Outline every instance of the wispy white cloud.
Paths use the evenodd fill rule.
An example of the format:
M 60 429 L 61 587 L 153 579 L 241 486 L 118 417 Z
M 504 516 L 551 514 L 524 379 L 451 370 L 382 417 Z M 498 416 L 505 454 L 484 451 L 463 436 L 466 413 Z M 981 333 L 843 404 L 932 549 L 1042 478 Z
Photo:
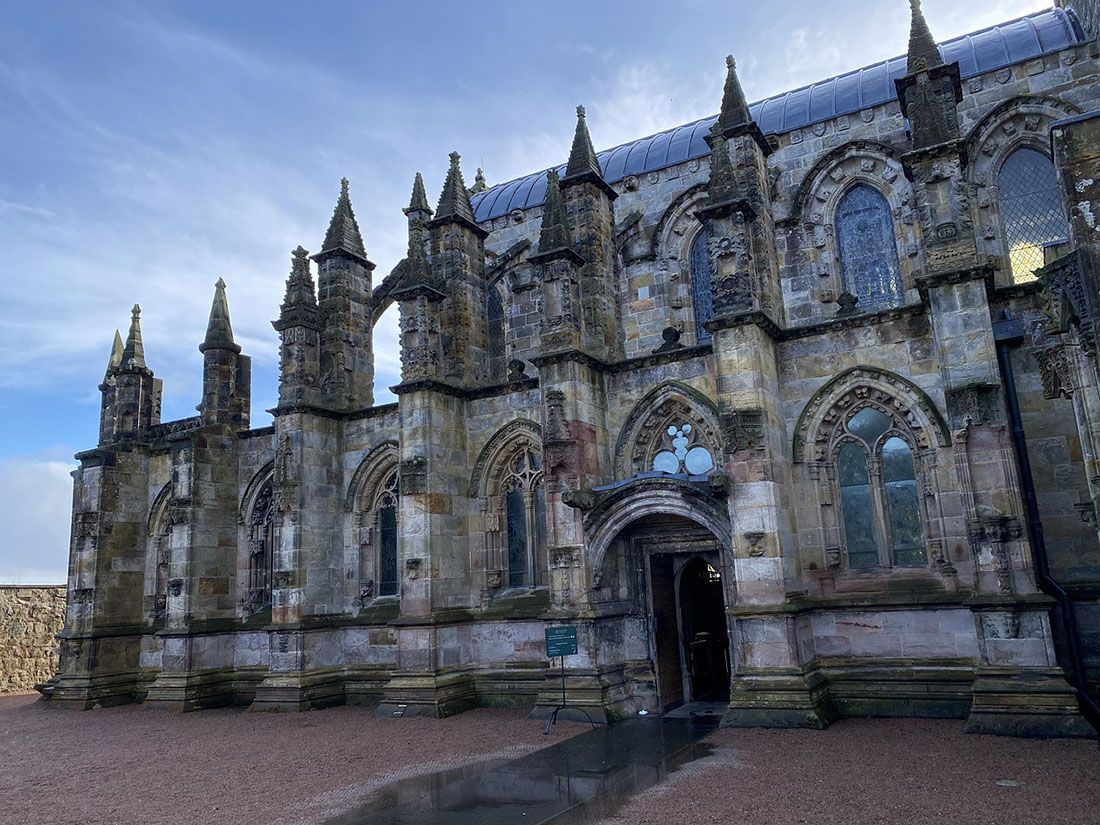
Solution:
M 70 474 L 75 465 L 69 457 L 71 450 L 55 447 L 33 454 L 0 459 L 0 527 L 4 533 L 3 548 L 0 552 L 0 583 L 21 583 L 56 584 L 65 582 L 67 569 L 72 482 Z

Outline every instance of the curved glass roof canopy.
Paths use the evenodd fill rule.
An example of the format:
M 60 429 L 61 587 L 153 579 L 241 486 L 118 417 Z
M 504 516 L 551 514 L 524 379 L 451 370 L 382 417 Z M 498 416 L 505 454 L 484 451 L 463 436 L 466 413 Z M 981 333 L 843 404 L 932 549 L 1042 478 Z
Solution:
M 885 103 L 896 98 L 894 80 L 906 74 L 906 56 L 901 56 L 751 104 L 750 111 L 765 135 L 783 133 Z M 962 79 L 973 77 L 1087 42 L 1076 15 L 1063 9 L 1050 9 L 941 43 L 938 49 L 946 62 L 959 62 Z M 715 115 L 598 153 L 598 158 L 606 181 L 612 184 L 630 175 L 643 174 L 710 154 L 704 139 L 717 116 Z M 545 201 L 546 170 L 487 189 L 471 198 L 477 221 L 486 221 L 516 210 L 539 206 Z M 564 164 L 557 169 L 564 175 Z

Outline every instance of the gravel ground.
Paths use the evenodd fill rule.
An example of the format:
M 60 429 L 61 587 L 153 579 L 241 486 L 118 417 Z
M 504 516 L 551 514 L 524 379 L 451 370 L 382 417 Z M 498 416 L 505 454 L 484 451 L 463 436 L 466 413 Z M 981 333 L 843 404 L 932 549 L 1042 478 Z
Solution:
M 1029 740 L 963 734 L 961 720 L 844 720 L 823 731 L 787 730 L 721 730 L 704 740 L 714 747 L 713 753 L 672 773 L 664 783 L 631 799 L 613 818 L 602 820 L 598 825 L 700 825 L 720 822 L 741 825 L 868 825 L 875 823 L 997 825 L 1063 825 L 1094 825 L 1100 821 L 1100 750 L 1094 740 Z
M 129 706 L 80 712 L 48 707 L 33 695 L 0 696 L 0 823 L 15 825 L 160 825 L 267 825 L 274 823 L 320 822 L 367 799 L 373 789 L 397 779 L 491 759 L 512 759 L 587 729 L 586 725 L 562 721 L 545 737 L 543 722 L 527 719 L 524 711 L 478 709 L 443 720 L 373 718 L 367 708 L 343 707 L 301 714 L 247 713 L 233 709 L 178 714 Z
M 171 825 L 314 823 L 359 806 L 378 788 L 394 780 L 480 761 L 514 758 L 587 729 L 586 725 L 562 722 L 545 738 L 541 722 L 526 719 L 523 711 L 477 710 L 444 720 L 372 718 L 367 709 L 346 707 L 304 714 L 250 714 L 232 710 L 179 714 L 124 707 L 81 713 L 44 706 L 32 695 L 0 697 L 0 822 L 27 825 L 51 823 Z M 962 722 L 933 720 L 847 720 L 823 732 L 792 730 L 721 730 L 707 739 L 713 752 L 671 774 L 664 783 L 637 796 L 601 825 L 700 825 L 705 823 L 851 825 L 876 823 L 998 825 L 1025 823 L 1091 825 L 1100 821 L 1100 750 L 1095 742 L 1022 740 L 962 734 Z

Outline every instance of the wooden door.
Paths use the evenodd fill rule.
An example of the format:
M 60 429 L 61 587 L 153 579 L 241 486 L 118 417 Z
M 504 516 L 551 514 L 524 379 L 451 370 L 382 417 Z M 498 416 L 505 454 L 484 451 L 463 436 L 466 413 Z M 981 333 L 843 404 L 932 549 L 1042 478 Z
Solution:
M 654 554 L 649 557 L 658 691 L 662 710 L 667 711 L 682 705 L 684 700 L 678 621 L 675 592 L 675 580 L 672 555 L 666 554 Z

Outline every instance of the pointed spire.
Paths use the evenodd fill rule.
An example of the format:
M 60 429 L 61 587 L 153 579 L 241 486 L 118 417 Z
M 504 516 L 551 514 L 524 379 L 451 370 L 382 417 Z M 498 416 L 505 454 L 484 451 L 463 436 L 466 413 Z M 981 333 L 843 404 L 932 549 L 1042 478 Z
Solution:
M 711 129 L 708 142 L 711 146 L 711 164 L 708 187 L 709 205 L 714 206 L 732 200 L 736 197 L 737 189 L 723 128 L 720 119 L 715 121 Z
M 421 173 L 417 172 L 415 176 L 410 203 L 403 211 L 407 216 L 414 212 L 424 212 L 429 216 L 433 213 L 428 202 Z
M 922 12 L 920 0 L 910 0 L 912 18 L 908 51 L 908 73 L 912 74 L 938 66 L 944 63 Z
M 146 368 L 140 324 L 140 316 L 141 310 L 139 305 L 135 304 L 132 309 L 132 318 L 126 342 L 122 352 L 121 361 L 121 367 L 126 368 L 135 367 Z
M 469 194 L 466 188 L 459 165 L 460 156 L 456 151 L 449 154 L 450 164 L 448 172 L 436 212 L 435 218 L 437 222 L 449 219 L 460 219 L 476 226 L 476 221 Z
M 116 329 L 112 346 L 108 367 L 108 371 L 118 368 L 122 362 L 124 348 L 122 339 L 119 330 Z
M 292 269 L 286 284 L 286 291 L 283 304 L 284 314 L 287 309 L 302 307 L 317 308 L 317 301 L 313 278 L 310 268 L 308 251 L 300 245 L 292 253 Z
M 350 200 L 348 178 L 341 178 L 341 191 L 320 251 L 314 257 L 319 259 L 335 252 L 343 252 L 364 260 L 367 258 L 363 242 Z
M 539 244 L 539 253 L 545 253 L 553 250 L 565 248 L 572 248 L 572 235 L 560 191 L 558 174 L 556 170 L 548 170 L 547 175 L 547 190 L 543 213 Z
M 223 279 L 219 278 L 215 285 L 215 292 L 209 316 L 208 325 L 204 341 L 199 347 L 200 353 L 215 349 L 224 350 L 230 350 L 238 353 L 242 350 L 234 341 L 225 289 L 226 285 Z
M 723 135 L 728 137 L 733 129 L 751 124 L 752 119 L 749 109 L 736 69 L 736 63 L 733 56 L 729 54 L 726 58 L 727 74 L 724 86 L 721 110 L 718 119 Z
M 565 179 L 586 175 L 593 174 L 602 180 L 602 173 L 586 123 L 585 109 L 583 105 L 578 105 L 576 110 L 577 118 L 575 133 L 565 174 Z

